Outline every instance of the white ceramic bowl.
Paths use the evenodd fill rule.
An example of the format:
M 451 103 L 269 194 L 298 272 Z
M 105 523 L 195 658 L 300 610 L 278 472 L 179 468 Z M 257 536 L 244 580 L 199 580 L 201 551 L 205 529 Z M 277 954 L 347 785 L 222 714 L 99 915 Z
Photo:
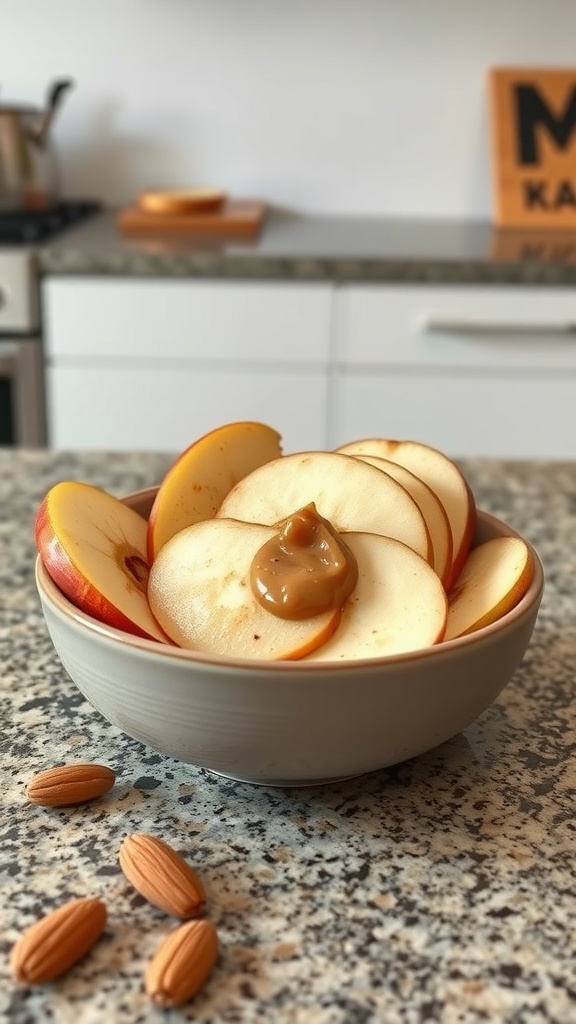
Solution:
M 254 783 L 283 786 L 316 784 L 370 772 L 421 754 L 462 731 L 496 699 L 519 665 L 531 639 L 543 591 L 544 579 L 541 563 L 534 551 L 535 574 L 530 588 L 519 604 L 499 621 L 467 636 L 409 654 L 346 664 L 220 660 L 140 639 L 106 626 L 75 608 L 60 592 L 37 559 L 36 580 L 46 624 L 62 665 L 88 701 L 107 719 L 125 733 L 167 755 L 226 776 Z M 507 524 L 479 511 L 476 543 L 495 536 L 517 535 Z M 126 497 L 125 501 L 147 517 L 156 488 Z

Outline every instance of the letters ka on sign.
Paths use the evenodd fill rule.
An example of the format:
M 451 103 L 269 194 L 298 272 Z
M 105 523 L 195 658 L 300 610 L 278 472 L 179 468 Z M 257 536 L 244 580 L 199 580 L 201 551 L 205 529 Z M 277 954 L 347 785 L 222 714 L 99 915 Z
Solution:
M 493 184 L 494 188 L 494 219 L 497 227 L 543 227 L 576 229 L 576 70 L 497 68 L 491 70 L 489 77 L 491 112 Z

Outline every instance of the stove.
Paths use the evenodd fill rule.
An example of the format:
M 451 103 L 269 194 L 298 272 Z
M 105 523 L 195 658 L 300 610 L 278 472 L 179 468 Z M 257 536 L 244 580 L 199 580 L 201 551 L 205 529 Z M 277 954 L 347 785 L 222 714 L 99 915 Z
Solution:
M 59 202 L 55 206 L 42 210 L 0 211 L 0 245 L 21 246 L 29 246 L 45 242 L 59 235 L 67 229 L 96 214 L 101 208 L 101 203 L 95 200 L 83 200 L 79 199 Z
M 95 200 L 75 199 L 60 202 L 47 209 L 8 211 L 0 209 L 0 446 L 46 446 L 47 440 L 45 389 L 45 370 L 42 339 L 40 290 L 37 260 L 39 247 L 97 213 L 103 204 Z
M 58 203 L 48 209 L 8 211 L 0 210 L 0 446 L 45 446 L 47 442 L 45 391 L 45 372 L 41 331 L 37 251 L 38 247 L 98 212 L 102 205 L 98 201 L 77 199 Z

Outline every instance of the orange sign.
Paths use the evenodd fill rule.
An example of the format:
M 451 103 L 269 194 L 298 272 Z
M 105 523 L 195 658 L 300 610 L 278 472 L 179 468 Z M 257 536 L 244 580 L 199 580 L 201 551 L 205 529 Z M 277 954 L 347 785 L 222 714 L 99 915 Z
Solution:
M 494 219 L 498 227 L 543 227 L 576 229 L 576 70 L 497 68 L 490 72 L 490 87 L 494 200 Z

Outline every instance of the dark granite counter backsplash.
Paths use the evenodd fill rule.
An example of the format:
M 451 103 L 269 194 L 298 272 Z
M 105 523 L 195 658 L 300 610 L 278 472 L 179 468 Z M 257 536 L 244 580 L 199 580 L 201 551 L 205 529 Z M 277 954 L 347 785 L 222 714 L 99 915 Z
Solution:
M 576 232 L 495 231 L 489 223 L 429 220 L 306 215 L 272 207 L 266 216 L 260 238 L 254 242 L 222 242 L 218 240 L 143 238 L 120 236 L 116 223 L 117 211 L 109 210 L 66 232 L 40 249 L 39 263 L 42 274 L 192 278 L 203 278 L 353 282 L 473 283 L 570 286 L 576 283 Z
M 534 543 L 544 564 L 547 586 L 534 637 L 524 662 L 495 704 L 461 735 L 408 763 L 340 784 L 310 789 L 276 790 L 235 783 L 164 757 L 119 733 L 88 706 L 60 666 L 47 635 L 34 585 L 33 513 L 46 490 L 59 479 L 82 479 L 119 494 L 158 482 L 171 459 L 158 455 L 1 452 L 0 457 L 0 656 L 2 807 L 0 822 L 1 935 L 0 1020 L 15 1024 L 98 1024 L 193 1021 L 202 1024 L 444 1024 L 569 1024 L 576 1019 L 576 832 L 574 809 L 576 776 L 576 464 L 473 461 L 462 463 L 480 506 L 506 519 Z M 131 831 L 151 831 L 189 855 L 206 884 L 211 915 L 221 938 L 221 956 L 209 983 L 190 1006 L 164 1014 L 152 1008 L 142 989 L 142 970 L 165 924 L 163 915 L 134 897 L 119 871 L 117 857 L 120 840 Z M 68 897 L 100 895 L 110 908 L 105 935 L 89 956 L 57 983 L 32 989 L 12 983 L 6 966 L 10 948 L 24 927 Z M 33 772 L 57 763 L 86 759 L 110 765 L 118 774 L 115 788 L 94 805 L 49 811 L 26 802 L 25 787 Z

